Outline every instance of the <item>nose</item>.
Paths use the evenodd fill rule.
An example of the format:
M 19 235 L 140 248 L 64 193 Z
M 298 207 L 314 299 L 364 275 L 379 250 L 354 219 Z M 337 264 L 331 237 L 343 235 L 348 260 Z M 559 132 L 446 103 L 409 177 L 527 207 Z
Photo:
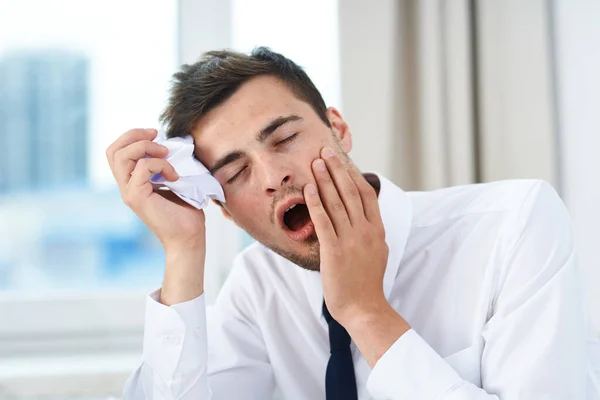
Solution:
M 283 187 L 293 183 L 294 175 L 290 164 L 282 161 L 284 160 L 278 160 L 271 158 L 263 158 L 258 164 L 259 169 L 258 173 L 260 174 L 263 187 L 264 187 L 267 195 L 272 196 Z

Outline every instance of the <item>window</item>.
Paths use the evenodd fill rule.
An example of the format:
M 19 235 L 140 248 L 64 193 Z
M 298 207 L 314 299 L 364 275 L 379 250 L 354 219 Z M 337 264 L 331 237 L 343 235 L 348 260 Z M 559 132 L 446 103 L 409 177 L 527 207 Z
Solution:
M 267 46 L 293 60 L 303 67 L 323 96 L 326 104 L 340 108 L 341 102 L 338 31 L 338 2 L 334 0 L 315 0 L 303 1 L 301 7 L 296 1 L 256 0 L 250 2 L 242 0 L 233 0 L 233 24 L 232 47 L 237 50 L 246 52 L 257 46 Z
M 124 380 L 139 362 L 146 294 L 161 284 L 164 268 L 164 255 L 154 236 L 122 202 L 105 159 L 105 150 L 120 134 L 134 127 L 157 127 L 157 118 L 165 104 L 171 76 L 181 62 L 193 62 L 205 50 L 227 47 L 245 51 L 259 45 L 267 45 L 302 64 L 330 104 L 340 106 L 337 33 L 337 1 L 311 1 L 298 8 L 296 2 L 195 0 L 82 2 L 74 0 L 0 0 L 0 222 L 0 348 L 0 398 L 64 398 L 85 394 L 94 397 L 119 394 Z M 222 218 L 216 207 L 209 207 L 207 214 L 207 254 L 205 279 L 208 302 L 212 301 L 229 271 L 234 254 L 253 240 Z M 286 18 L 291 12 L 311 21 L 311 31 L 299 20 Z
M 4 1 L 0 2 L 0 138 L 4 154 L 0 159 L 0 210 L 1 215 L 0 236 L 3 248 L 0 252 L 0 290 L 30 291 L 69 289 L 136 288 L 156 287 L 161 277 L 164 257 L 149 231 L 122 203 L 104 156 L 104 149 L 119 135 L 134 126 L 157 127 L 157 117 L 164 104 L 170 76 L 177 66 L 176 1 L 167 1 L 151 4 L 141 1 L 80 2 L 69 0 L 35 1 Z
M 105 159 L 105 149 L 118 136 L 132 127 L 156 127 L 158 116 L 165 103 L 170 77 L 178 65 L 178 1 L 145 2 L 140 0 L 83 2 L 75 0 L 0 0 L 0 316 L 0 359 L 0 398 L 26 398 L 47 395 L 64 398 L 75 392 L 119 393 L 123 381 L 112 377 L 129 373 L 139 357 L 143 319 L 144 294 L 161 284 L 165 256 L 152 234 L 122 202 Z M 86 353 L 95 353 L 93 360 Z

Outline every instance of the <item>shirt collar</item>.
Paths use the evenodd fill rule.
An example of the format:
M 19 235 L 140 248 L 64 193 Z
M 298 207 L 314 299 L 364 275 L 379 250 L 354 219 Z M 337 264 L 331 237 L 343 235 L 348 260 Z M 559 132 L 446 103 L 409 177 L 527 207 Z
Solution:
M 380 181 L 381 185 L 378 199 L 385 232 L 385 239 L 389 249 L 388 261 L 384 275 L 383 288 L 386 299 L 388 299 L 392 290 L 408 238 L 412 221 L 412 204 L 408 194 L 380 174 L 376 174 Z M 311 307 L 318 318 L 322 318 L 323 292 L 321 278 L 320 274 L 312 271 L 302 270 L 306 284 L 310 294 Z

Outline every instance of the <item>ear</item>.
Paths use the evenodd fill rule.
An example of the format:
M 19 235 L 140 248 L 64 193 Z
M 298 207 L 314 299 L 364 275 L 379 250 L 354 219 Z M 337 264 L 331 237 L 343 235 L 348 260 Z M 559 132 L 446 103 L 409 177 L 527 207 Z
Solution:
M 225 208 L 221 203 L 213 199 L 211 199 L 213 203 L 219 207 L 224 217 L 239 226 L 235 220 L 231 215 Z
M 330 122 L 333 131 L 340 141 L 345 152 L 350 153 L 352 146 L 352 136 L 348 124 L 344 120 L 340 113 L 337 109 L 333 107 L 329 107 L 327 110 L 327 116 Z

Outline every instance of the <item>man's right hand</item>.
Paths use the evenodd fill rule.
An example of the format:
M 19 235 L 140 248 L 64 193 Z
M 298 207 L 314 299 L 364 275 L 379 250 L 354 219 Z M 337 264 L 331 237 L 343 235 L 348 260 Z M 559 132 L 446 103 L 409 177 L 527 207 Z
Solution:
M 122 199 L 160 240 L 166 252 L 167 266 L 163 288 L 161 294 L 161 302 L 169 305 L 189 300 L 198 296 L 203 292 L 203 284 L 205 249 L 205 216 L 203 211 L 197 209 L 186 203 L 170 191 L 155 191 L 149 180 L 153 174 L 160 173 L 169 181 L 176 181 L 179 177 L 172 165 L 165 158 L 168 154 L 168 148 L 151 141 L 158 135 L 156 129 L 132 129 L 121 136 L 107 148 L 106 153 L 110 167 L 119 187 Z

